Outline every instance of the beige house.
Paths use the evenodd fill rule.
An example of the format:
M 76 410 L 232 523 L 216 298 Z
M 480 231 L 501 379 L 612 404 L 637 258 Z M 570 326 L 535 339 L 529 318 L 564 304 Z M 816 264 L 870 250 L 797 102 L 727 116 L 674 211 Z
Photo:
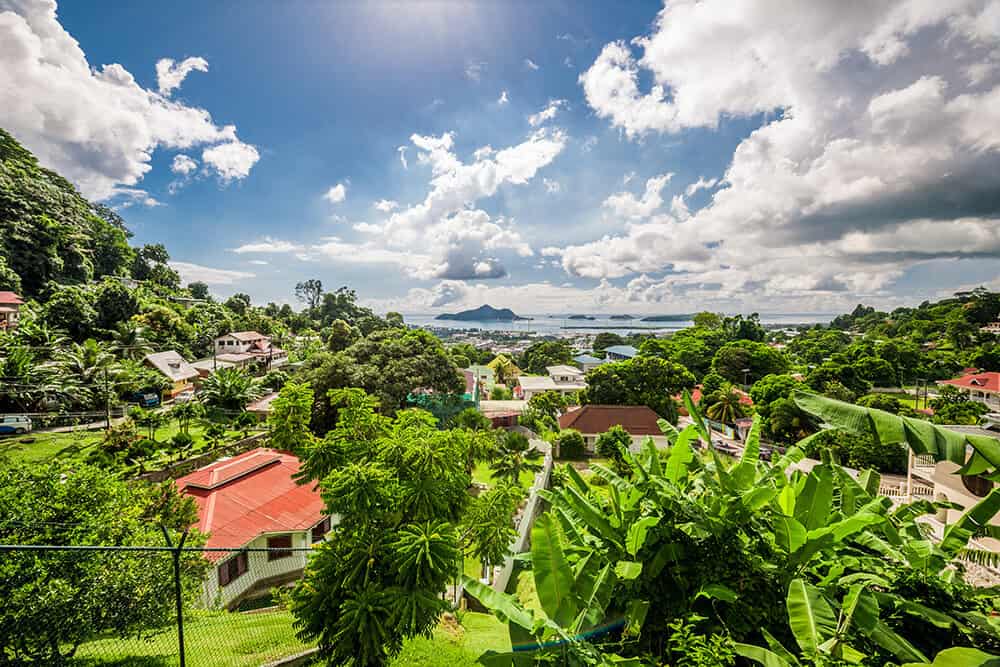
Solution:
M 176 480 L 175 484 L 181 493 L 194 499 L 199 513 L 197 528 L 208 536 L 206 547 L 232 550 L 204 552 L 213 566 L 203 583 L 202 600 L 206 607 L 235 608 L 241 601 L 268 595 L 272 588 L 288 584 L 300 578 L 310 555 L 310 546 L 322 540 L 339 519 L 324 514 L 325 505 L 315 484 L 298 484 L 294 478 L 300 467 L 299 459 L 290 453 L 264 448 L 258 448 L 231 458 L 222 459 Z
M 148 354 L 144 359 L 144 363 L 158 371 L 168 379 L 171 384 L 169 388 L 163 392 L 166 397 L 173 398 L 183 392 L 194 389 L 193 381 L 200 377 L 199 372 L 176 351 L 171 350 L 163 352 Z
M 598 437 L 609 430 L 613 426 L 621 426 L 632 438 L 631 451 L 639 451 L 643 443 L 650 438 L 657 447 L 667 447 L 668 440 L 658 426 L 659 416 L 647 406 L 595 405 L 590 404 L 567 411 L 558 418 L 560 429 L 572 429 L 580 432 L 583 436 L 587 452 L 592 454 L 596 452 L 595 448 Z

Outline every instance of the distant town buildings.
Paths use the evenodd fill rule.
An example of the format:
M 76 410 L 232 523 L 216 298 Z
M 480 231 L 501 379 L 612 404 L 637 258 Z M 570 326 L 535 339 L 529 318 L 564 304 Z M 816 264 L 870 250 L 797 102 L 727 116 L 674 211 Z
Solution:
M 980 332 L 996 335 L 1000 335 L 1000 321 L 996 321 L 988 324 L 980 328 Z

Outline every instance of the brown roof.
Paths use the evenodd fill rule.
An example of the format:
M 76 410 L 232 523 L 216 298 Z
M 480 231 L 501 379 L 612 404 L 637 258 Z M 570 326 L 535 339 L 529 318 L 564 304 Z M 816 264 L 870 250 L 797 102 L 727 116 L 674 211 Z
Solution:
M 559 419 L 560 429 L 574 429 L 585 434 L 598 434 L 606 432 L 611 426 L 620 425 L 631 435 L 663 435 L 657 424 L 659 417 L 653 410 L 646 406 L 584 405 L 578 409 L 563 414 Z
M 231 332 L 218 338 L 223 338 L 227 335 L 243 342 L 247 342 L 268 337 L 255 331 L 242 331 L 238 332 Z

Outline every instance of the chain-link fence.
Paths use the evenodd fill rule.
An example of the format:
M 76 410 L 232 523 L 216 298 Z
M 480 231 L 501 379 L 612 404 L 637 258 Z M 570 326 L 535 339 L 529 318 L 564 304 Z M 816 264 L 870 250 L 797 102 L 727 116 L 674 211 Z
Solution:
M 262 666 L 311 651 L 312 646 L 296 637 L 293 616 L 284 603 L 289 588 L 300 576 L 312 549 L 285 545 L 279 535 L 269 539 L 269 548 L 211 549 L 179 546 L 118 547 L 104 546 L 0 545 L 0 590 L 5 591 L 0 608 L 0 665 L 103 665 L 149 667 L 185 666 Z

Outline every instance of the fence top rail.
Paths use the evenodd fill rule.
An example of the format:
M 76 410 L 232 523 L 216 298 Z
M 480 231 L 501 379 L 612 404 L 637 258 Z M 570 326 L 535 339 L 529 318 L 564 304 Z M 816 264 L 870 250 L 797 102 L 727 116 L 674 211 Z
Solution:
M 275 552 L 308 552 L 313 551 L 313 547 L 205 547 L 183 547 L 132 545 L 115 546 L 108 545 L 23 545 L 0 544 L 0 552 L 23 551 L 135 551 L 158 552 L 264 552 L 268 553 Z

